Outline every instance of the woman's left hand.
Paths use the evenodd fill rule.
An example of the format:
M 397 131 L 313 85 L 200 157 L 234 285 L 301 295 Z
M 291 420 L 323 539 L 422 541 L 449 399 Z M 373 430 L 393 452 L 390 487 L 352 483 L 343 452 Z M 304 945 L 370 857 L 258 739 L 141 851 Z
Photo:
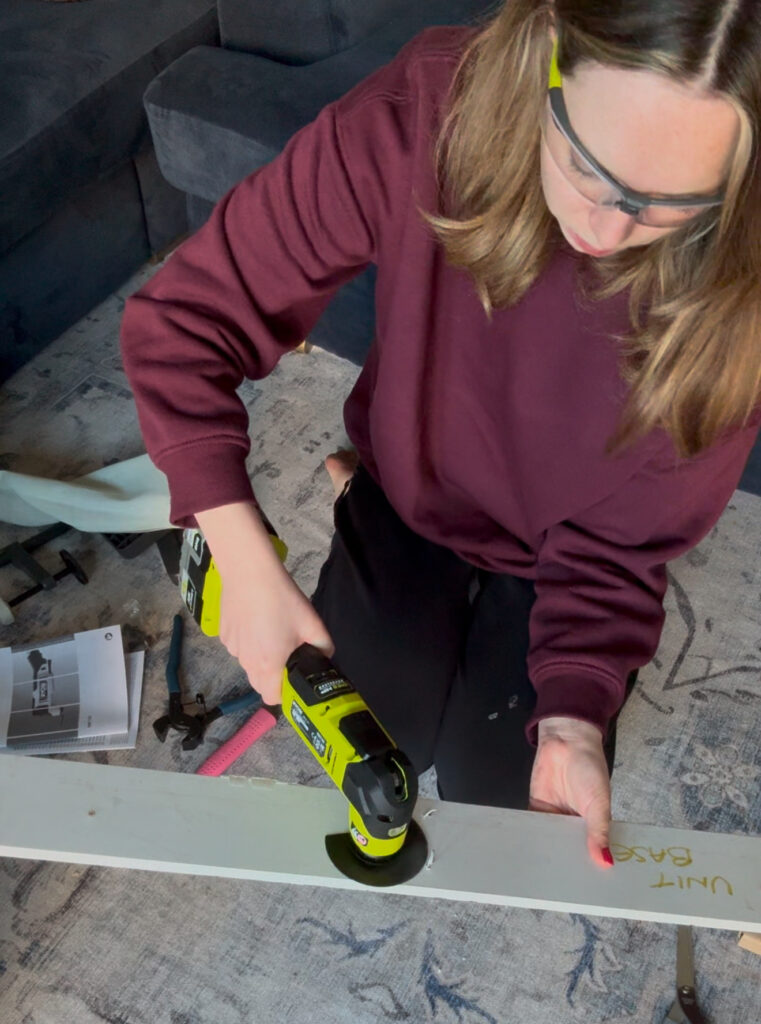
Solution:
M 613 862 L 609 849 L 609 832 L 611 805 L 609 773 L 602 746 L 603 739 L 600 730 L 592 724 L 574 719 L 557 717 L 540 720 L 538 728 L 538 746 L 531 777 L 529 806 L 531 810 L 580 815 L 587 824 L 587 845 L 593 860 L 600 866 L 611 866 Z

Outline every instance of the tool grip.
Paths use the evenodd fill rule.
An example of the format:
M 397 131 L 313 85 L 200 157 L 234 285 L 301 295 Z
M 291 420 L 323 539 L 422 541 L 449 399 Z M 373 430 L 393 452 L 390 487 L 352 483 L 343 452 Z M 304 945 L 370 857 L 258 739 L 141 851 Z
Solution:
M 180 660 L 180 655 L 182 643 L 183 627 L 183 620 L 180 614 L 174 616 L 172 635 L 165 673 L 168 686 L 168 690 L 170 694 L 180 694 L 180 688 L 178 672 Z
M 261 703 L 261 698 L 255 691 L 251 690 L 236 698 L 232 698 L 219 704 L 219 712 L 223 715 L 231 715 L 250 708 L 252 705 Z
M 201 765 L 195 774 L 210 776 L 219 776 L 258 739 L 276 725 L 278 719 L 272 712 L 262 707 L 229 739 Z

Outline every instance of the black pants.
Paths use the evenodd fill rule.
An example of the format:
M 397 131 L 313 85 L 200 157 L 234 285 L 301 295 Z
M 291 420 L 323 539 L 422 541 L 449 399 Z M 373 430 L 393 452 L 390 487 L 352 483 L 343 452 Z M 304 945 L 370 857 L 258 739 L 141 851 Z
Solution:
M 448 549 L 419 537 L 400 520 L 375 482 L 361 465 L 335 505 L 335 534 L 312 601 L 336 643 L 335 663 L 357 688 L 389 734 L 410 759 L 419 773 L 435 764 L 441 798 L 454 801 L 526 809 L 534 752 L 523 733 L 537 698 L 527 674 L 528 621 L 535 594 L 531 580 L 477 569 Z M 604 745 L 609 767 L 613 769 L 615 722 Z

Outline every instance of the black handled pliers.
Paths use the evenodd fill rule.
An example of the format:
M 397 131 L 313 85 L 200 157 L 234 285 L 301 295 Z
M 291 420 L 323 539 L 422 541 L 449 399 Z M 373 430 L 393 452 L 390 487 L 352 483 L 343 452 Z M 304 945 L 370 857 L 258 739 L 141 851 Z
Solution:
M 178 672 L 179 668 L 183 629 L 182 615 L 174 616 L 172 635 L 166 669 L 166 677 L 169 694 L 168 713 L 157 719 L 153 724 L 154 731 L 159 741 L 164 742 L 170 728 L 187 734 L 182 740 L 183 749 L 194 749 L 201 740 L 202 732 L 201 723 L 197 716 L 184 713 Z M 196 702 L 198 704 L 201 695 L 197 695 Z
M 182 741 L 182 749 L 193 750 L 202 744 L 207 726 L 222 715 L 235 713 L 249 708 L 256 703 L 261 703 L 261 699 L 256 692 L 252 690 L 242 696 L 221 702 L 211 709 L 207 709 L 203 694 L 197 693 L 194 703 L 202 708 L 202 713 L 193 715 L 185 713 L 183 706 L 179 678 L 179 668 L 183 629 L 183 617 L 178 614 L 174 618 L 172 635 L 166 669 L 166 676 L 169 694 L 169 702 L 168 713 L 157 719 L 153 724 L 154 731 L 159 741 L 164 742 L 170 728 L 186 734 Z

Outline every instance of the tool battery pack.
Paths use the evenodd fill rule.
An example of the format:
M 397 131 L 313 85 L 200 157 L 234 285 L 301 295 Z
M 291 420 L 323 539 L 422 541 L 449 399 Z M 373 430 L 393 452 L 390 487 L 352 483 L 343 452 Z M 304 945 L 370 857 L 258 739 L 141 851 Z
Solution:
M 196 528 L 187 528 L 183 532 L 179 569 L 179 583 L 182 600 L 204 634 L 208 636 L 217 636 L 219 631 L 222 585 L 222 581 L 208 545 L 202 532 Z M 272 544 L 282 562 L 286 560 L 288 549 L 269 522 L 265 520 Z

